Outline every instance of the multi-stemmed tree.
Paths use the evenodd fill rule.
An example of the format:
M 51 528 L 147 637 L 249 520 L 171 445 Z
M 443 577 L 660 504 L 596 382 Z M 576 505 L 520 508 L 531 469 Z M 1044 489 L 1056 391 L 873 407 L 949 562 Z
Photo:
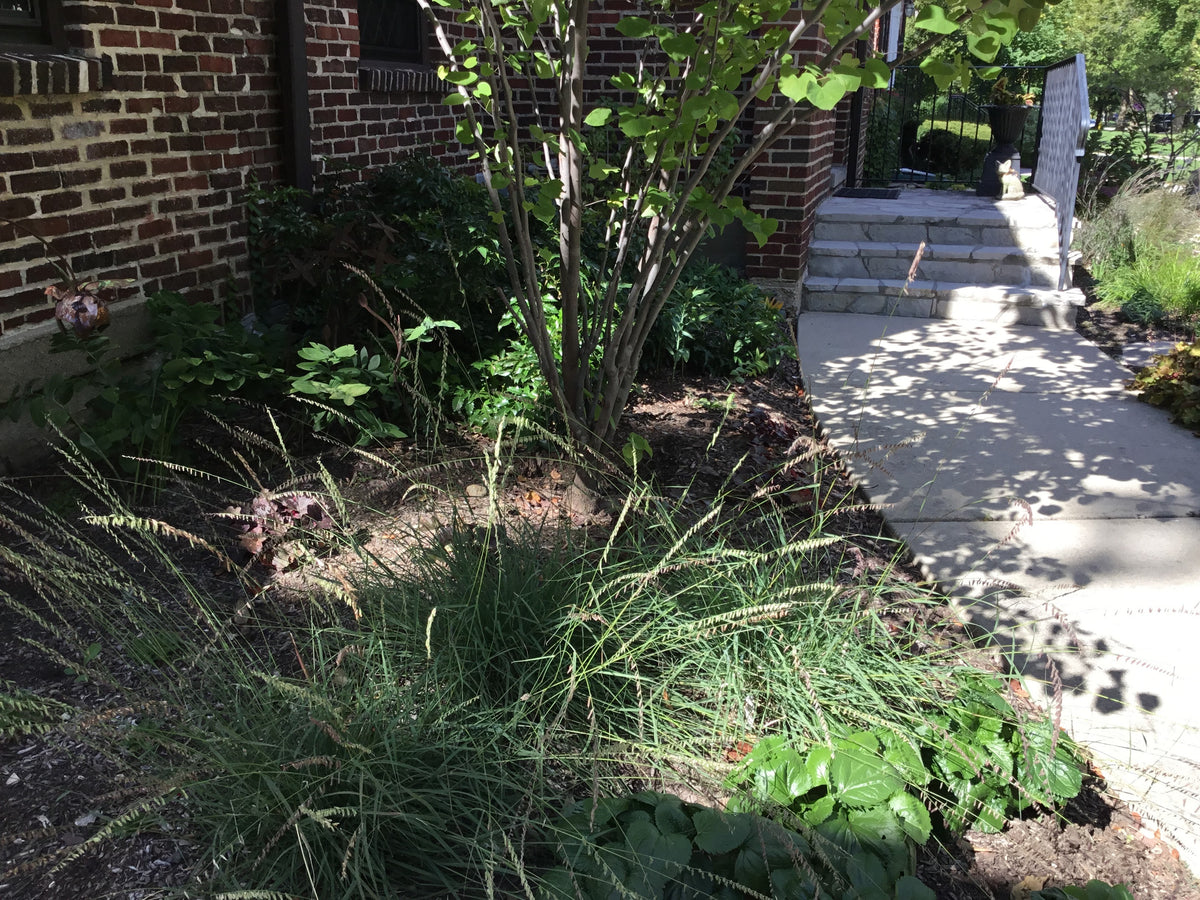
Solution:
M 508 267 L 510 297 L 574 441 L 597 451 L 609 444 L 628 400 L 647 337 L 692 253 L 711 226 L 739 220 L 762 243 L 777 225 L 747 207 L 734 191 L 742 175 L 781 135 L 816 110 L 829 110 L 858 88 L 887 87 L 890 64 L 862 50 L 864 38 L 899 0 L 813 0 L 798 5 L 785 0 L 648 0 L 616 24 L 619 34 L 640 41 L 636 62 L 608 77 L 607 92 L 595 91 L 588 67 L 589 29 L 597 5 L 577 0 L 418 0 L 429 15 L 444 59 L 440 75 L 457 89 L 446 99 L 459 111 L 458 139 L 472 149 L 488 190 Z M 951 34 L 965 32 L 970 52 L 987 61 L 1020 30 L 1031 30 L 1047 0 L 948 0 L 920 4 L 911 24 L 928 37 L 893 65 L 919 55 Z M 969 62 L 960 56 L 928 61 L 927 71 L 943 83 L 968 74 Z M 741 125 L 756 104 L 759 122 L 750 133 Z M 551 328 L 553 307 L 561 313 L 561 335 Z M 547 229 L 557 232 L 557 249 L 543 237 Z

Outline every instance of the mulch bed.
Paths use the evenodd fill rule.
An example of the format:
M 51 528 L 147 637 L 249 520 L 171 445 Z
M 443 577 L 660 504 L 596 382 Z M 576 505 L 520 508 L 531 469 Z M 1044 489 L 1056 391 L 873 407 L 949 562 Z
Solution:
M 832 450 L 824 446 L 795 364 L 780 367 L 771 377 L 736 385 L 709 378 L 666 374 L 644 382 L 625 426 L 646 438 L 655 452 L 646 463 L 666 494 L 687 491 L 701 503 L 729 485 L 749 496 L 796 442 L 819 445 L 820 486 L 812 491 L 813 467 L 793 470 L 797 488 L 790 496 L 799 514 L 815 508 L 852 510 L 830 521 L 850 535 L 861 566 L 887 565 L 892 554 L 886 523 L 879 514 L 856 503 L 855 492 Z M 103 845 L 56 872 L 26 868 L 37 856 L 79 843 L 100 826 L 105 794 L 117 788 L 107 762 L 83 745 L 61 738 L 0 738 L 0 899 L 108 897 L 148 900 L 188 881 L 198 861 L 184 831 L 145 833 Z M 1092 776 L 1081 795 L 1058 814 L 1043 812 L 1012 823 L 1000 834 L 969 833 L 956 844 L 921 854 L 919 874 L 945 900 L 1021 900 L 1038 888 L 1083 883 L 1092 878 L 1126 884 L 1137 900 L 1189 900 L 1200 897 L 1200 889 L 1169 843 L 1143 828 L 1135 815 L 1104 793 L 1104 781 Z M 33 633 L 29 623 L 0 605 L 0 627 L 7 638 L 0 647 L 0 679 L 83 708 L 102 706 L 107 698 L 96 686 L 79 682 L 17 639 Z M 569 484 L 556 466 L 535 464 L 513 481 L 504 502 L 511 515 L 557 515 L 572 523 L 577 517 L 569 511 Z M 1089 306 L 1082 314 L 1079 330 L 1117 358 L 1126 342 L 1165 336 Z M 385 519 L 391 532 L 406 515 L 415 527 L 437 527 L 436 517 L 406 509 L 400 495 Z M 460 482 L 460 495 L 482 479 L 481 473 L 465 465 L 451 476 Z M 919 569 L 901 561 L 899 577 L 920 581 Z

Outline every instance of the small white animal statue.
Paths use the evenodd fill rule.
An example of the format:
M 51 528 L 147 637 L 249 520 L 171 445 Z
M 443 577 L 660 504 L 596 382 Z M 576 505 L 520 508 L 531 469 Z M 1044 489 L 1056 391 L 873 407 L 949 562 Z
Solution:
M 1002 186 L 1001 200 L 1010 200 L 1021 199 L 1026 195 L 1019 173 L 1013 170 L 1011 160 L 1006 160 L 997 167 Z

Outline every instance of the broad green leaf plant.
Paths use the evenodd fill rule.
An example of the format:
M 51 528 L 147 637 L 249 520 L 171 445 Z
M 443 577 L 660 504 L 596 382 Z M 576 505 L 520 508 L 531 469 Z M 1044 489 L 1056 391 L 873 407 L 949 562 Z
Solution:
M 856 0 L 712 0 L 695 5 L 650 0 L 615 26 L 620 34 L 643 42 L 636 59 L 596 91 L 597 76 L 588 72 L 588 38 L 594 4 L 581 0 L 417 0 L 430 19 L 443 60 L 438 74 L 454 91 L 445 99 L 458 114 L 457 139 L 471 150 L 489 194 L 507 265 L 508 294 L 550 386 L 553 401 L 578 444 L 597 450 L 608 447 L 629 397 L 648 335 L 689 258 L 710 228 L 740 221 L 762 245 L 778 225 L 746 206 L 734 190 L 755 161 L 793 126 L 818 110 L 830 110 L 857 89 L 887 87 L 891 66 L 922 55 L 947 37 L 965 30 L 971 52 L 989 61 L 1020 30 L 1031 30 L 1048 0 L 948 0 L 919 3 L 913 23 L 927 38 L 891 64 L 863 48 L 875 25 L 899 0 L 863 4 Z M 955 56 L 930 62 L 929 73 L 942 84 L 971 75 L 968 60 Z M 556 354 L 547 308 L 562 309 L 561 352 Z M 824 35 L 824 52 L 811 52 L 813 35 Z

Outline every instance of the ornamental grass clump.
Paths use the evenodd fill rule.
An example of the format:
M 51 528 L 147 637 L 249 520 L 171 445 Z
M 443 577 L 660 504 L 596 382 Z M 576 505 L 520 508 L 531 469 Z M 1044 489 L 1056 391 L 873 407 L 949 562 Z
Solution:
M 847 510 L 825 509 L 815 518 L 765 488 L 750 498 L 724 493 L 707 506 L 661 498 L 645 483 L 609 479 L 617 499 L 609 524 L 582 531 L 555 520 L 536 525 L 505 514 L 502 498 L 519 444 L 504 426 L 482 468 L 487 492 L 474 511 L 455 508 L 442 528 L 421 526 L 399 556 L 384 556 L 357 523 L 378 514 L 344 497 L 324 465 L 304 489 L 306 508 L 328 511 L 309 543 L 300 516 L 286 534 L 288 554 L 240 553 L 245 532 L 221 514 L 204 534 L 131 510 L 84 457 L 72 456 L 82 513 L 55 511 L 2 481 L 0 564 L 9 576 L 0 599 L 36 627 L 44 654 L 105 688 L 101 711 L 66 710 L 13 692 L 0 705 L 0 716 L 26 734 L 67 732 L 101 750 L 126 787 L 104 809 L 106 824 L 38 862 L 52 868 L 134 829 L 167 828 L 185 836 L 198 889 L 212 897 L 565 896 L 584 878 L 587 890 L 650 897 L 688 883 L 760 889 L 769 884 L 810 885 L 821 895 L 926 896 L 910 865 L 916 839 L 928 836 L 920 811 L 953 804 L 928 788 L 920 749 L 888 784 L 883 802 L 920 826 L 883 847 L 789 818 L 777 826 L 750 812 L 728 822 L 764 836 L 771 864 L 751 870 L 751 832 L 732 842 L 718 809 L 740 788 L 726 779 L 734 764 L 763 739 L 863 757 L 856 773 L 906 734 L 949 754 L 965 742 L 945 710 L 971 717 L 978 698 L 962 697 L 963 665 L 953 651 L 888 617 L 940 599 L 897 577 L 886 559 L 868 566 L 852 540 L 827 534 L 821 523 Z M 212 512 L 263 493 L 269 469 L 294 484 L 304 473 L 272 425 L 222 456 L 231 466 L 218 477 L 171 466 L 173 508 L 193 501 Z M 596 849 L 594 810 L 637 819 L 664 804 L 680 814 L 656 824 L 652 844 Z M 410 505 L 448 501 L 450 462 L 392 470 Z M 954 754 L 963 783 L 987 777 L 990 791 L 1011 788 L 978 751 Z M 867 815 L 864 785 L 838 782 L 832 808 L 850 822 Z M 647 799 L 646 789 L 709 798 L 703 803 Z M 1011 708 L 994 707 L 995 717 L 1013 716 L 1009 737 L 1024 728 Z M 233 475 L 255 457 L 264 471 Z M 341 448 L 387 468 L 381 456 Z
M 1103 204 L 1095 198 L 1084 206 L 1092 212 L 1080 227 L 1077 245 L 1096 280 L 1096 292 L 1104 305 L 1121 310 L 1133 322 L 1154 322 L 1169 319 L 1193 330 L 1200 313 L 1200 209 L 1195 196 L 1163 183 L 1157 171 L 1145 171 L 1126 180 L 1111 199 Z

